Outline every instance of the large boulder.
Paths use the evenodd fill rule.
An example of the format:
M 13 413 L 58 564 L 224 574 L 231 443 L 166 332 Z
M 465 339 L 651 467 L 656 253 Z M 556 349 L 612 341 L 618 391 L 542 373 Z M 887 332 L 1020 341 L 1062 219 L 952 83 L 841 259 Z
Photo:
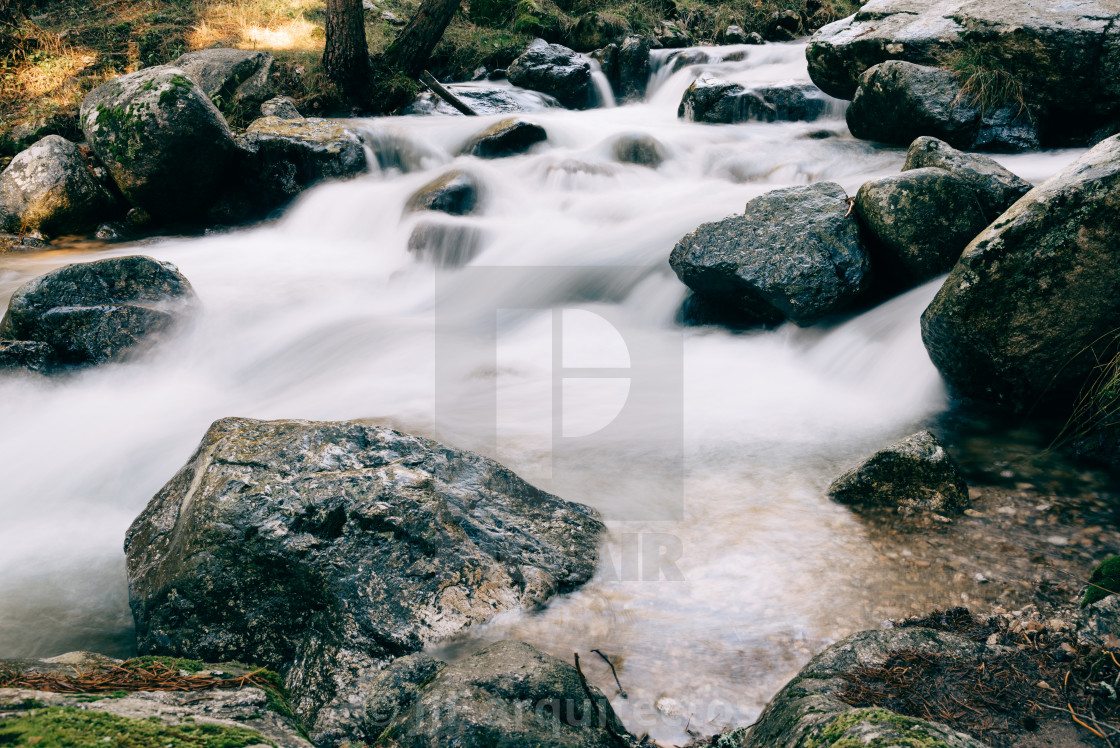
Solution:
M 1014 410 L 1055 408 L 1066 413 L 1100 362 L 1110 360 L 1120 311 L 1120 169 L 1120 135 L 1109 138 L 1023 197 L 971 242 L 922 317 L 922 334 L 927 350 L 952 391 L 961 396 Z
M 856 674 L 864 668 L 883 667 L 896 652 L 917 652 L 930 659 L 941 659 L 955 663 L 976 662 L 991 654 L 992 649 L 955 634 L 918 627 L 899 628 L 858 632 L 833 645 L 816 656 L 770 702 L 753 726 L 744 735 L 732 733 L 718 745 L 746 748 L 807 748 L 811 746 L 860 746 L 952 748 L 988 748 L 985 744 L 940 724 L 876 708 L 855 708 L 840 698 L 848 683 L 842 676 Z
M 0 672 L 16 683 L 25 677 L 31 682 L 22 687 L 0 688 L 0 743 L 24 745 L 79 746 L 124 745 L 133 746 L 193 745 L 237 747 L 312 748 L 312 744 L 303 737 L 276 685 L 256 669 L 233 664 L 207 665 L 195 662 L 119 660 L 87 652 L 70 652 L 46 659 L 28 660 L 0 660 Z M 43 725 L 52 717 L 67 725 L 62 736 L 44 729 L 24 728 L 15 720 L 34 720 L 37 716 Z M 114 682 L 119 688 L 131 682 L 132 686 L 114 692 L 81 690 L 97 680 Z M 46 691 L 29 687 L 38 679 L 51 679 L 74 690 Z M 183 690 L 162 690 L 158 685 L 172 674 Z M 157 689 L 144 689 L 145 680 Z M 24 732 L 24 742 L 19 742 L 18 732 Z
M 900 61 L 888 61 L 868 69 L 860 79 L 860 86 L 846 112 L 847 125 L 854 137 L 905 146 L 920 136 L 933 136 L 961 149 L 980 148 L 997 151 L 1027 150 L 1038 146 L 1038 132 L 1029 111 L 1010 106 L 987 111 L 964 88 L 958 74 L 947 70 Z
M 812 38 L 807 53 L 810 74 L 814 82 L 831 95 L 851 99 L 865 70 L 887 60 L 895 59 L 932 66 L 963 51 L 983 59 L 1020 82 L 1031 102 L 1044 102 L 1047 106 L 1090 115 L 1116 111 L 1120 100 L 1120 22 L 1120 7 L 1112 0 L 1084 0 L 1068 3 L 1047 3 L 1030 0 L 871 0 L 854 15 L 821 28 Z
M 266 51 L 223 48 L 212 48 L 186 53 L 172 63 L 184 71 L 210 98 L 220 110 L 229 114 L 254 111 L 272 95 L 271 71 L 274 60 L 272 55 Z
M 454 664 L 437 670 L 430 661 L 404 663 L 404 667 L 390 666 L 395 672 L 383 681 L 384 693 L 372 700 L 368 707 L 371 739 L 379 737 L 375 745 L 408 748 L 442 748 L 446 746 L 491 746 L 495 748 L 520 748 L 524 746 L 547 746 L 554 748 L 635 748 L 639 744 L 624 729 L 605 696 L 586 682 L 574 666 L 539 651 L 524 642 L 500 641 Z M 396 716 L 384 724 L 383 715 L 396 712 Z
M 259 421 L 234 418 L 214 422 L 190 461 L 153 499 L 129 529 L 125 543 L 131 604 L 140 652 L 175 654 L 199 659 L 252 661 L 281 671 L 295 704 L 319 744 L 356 737 L 369 682 L 388 661 L 505 611 L 535 608 L 552 595 L 572 590 L 587 581 L 596 570 L 601 523 L 592 510 L 537 490 L 494 461 L 419 437 L 356 422 Z
M 233 136 L 222 115 L 202 90 L 180 68 L 161 66 L 143 70 L 111 80 L 90 92 L 82 102 L 80 113 L 83 130 L 92 150 L 108 168 L 115 182 L 129 202 L 162 220 L 187 217 L 208 205 L 222 186 L 236 149 Z
M 963 152 L 936 138 L 924 136 L 916 139 L 909 147 L 903 171 L 933 167 L 947 170 L 970 186 L 979 201 L 987 221 L 991 222 L 1031 189 L 1031 185 L 989 157 L 981 154 Z
M 507 69 L 508 80 L 515 85 L 543 92 L 554 97 L 566 107 L 573 109 L 584 109 L 596 106 L 597 96 L 591 78 L 590 62 L 572 50 L 557 44 L 550 44 L 541 39 L 536 39 L 527 50 L 510 64 Z
M 928 431 L 922 431 L 884 448 L 833 482 L 829 489 L 829 495 L 839 502 L 859 507 L 893 507 L 905 515 L 919 511 L 945 515 L 957 514 L 969 506 L 968 489 L 959 468 L 940 441 Z
M 16 370 L 46 373 L 55 365 L 55 353 L 53 348 L 45 343 L 34 341 L 24 341 L 0 340 L 0 371 L 11 371 Z
M 829 107 L 829 99 L 812 84 L 800 83 L 744 88 L 742 85 L 703 74 L 685 91 L 678 109 L 678 116 L 692 121 L 710 123 L 734 123 L 754 120 L 766 122 L 781 121 L 813 121 L 825 114 Z
M 616 67 L 617 75 L 616 93 L 620 101 L 626 102 L 641 101 L 645 95 L 650 75 L 650 45 L 648 37 L 633 35 L 627 37 L 618 48 Z
M 508 118 L 499 121 L 471 137 L 461 148 L 461 154 L 484 158 L 497 158 L 524 153 L 538 143 L 547 141 L 547 134 L 544 128 L 537 124 L 516 118 Z
M 762 324 L 775 324 L 786 318 L 802 326 L 849 307 L 868 287 L 870 280 L 870 261 L 844 189 L 832 182 L 774 190 L 747 203 L 744 214 L 703 225 L 680 240 L 672 252 L 669 262 L 680 279 L 702 297 L 710 298 L 716 306 L 734 309 L 754 317 Z
M 926 167 L 867 182 L 857 192 L 854 208 L 861 222 L 869 231 L 868 245 L 875 263 L 876 275 L 908 288 L 949 271 L 967 245 L 989 222 L 981 208 L 978 198 L 968 183 L 942 168 Z
M 173 265 L 141 256 L 130 256 L 68 265 L 24 284 L 11 297 L 7 311 L 0 324 L 0 339 L 41 342 L 51 346 L 59 363 L 76 365 L 101 363 L 122 358 L 149 347 L 158 336 L 183 320 L 193 307 L 195 296 L 189 282 Z
M 97 177 L 87 163 L 76 145 L 57 135 L 49 135 L 16 156 L 0 175 L 0 230 L 18 233 L 36 231 L 49 235 L 84 232 L 95 227 L 100 221 L 113 217 L 119 208 L 116 198 Z

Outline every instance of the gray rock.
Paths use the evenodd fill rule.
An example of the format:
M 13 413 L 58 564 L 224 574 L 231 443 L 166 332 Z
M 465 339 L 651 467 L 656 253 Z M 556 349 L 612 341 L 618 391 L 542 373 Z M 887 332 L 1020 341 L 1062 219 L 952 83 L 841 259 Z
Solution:
M 464 266 L 477 256 L 482 249 L 484 235 L 481 229 L 474 225 L 461 221 L 444 221 L 424 220 L 417 223 L 409 237 L 407 245 L 409 251 L 422 260 L 440 267 L 452 268 Z
M 1028 193 L 971 242 L 922 317 L 922 334 L 928 353 L 952 390 L 961 396 L 1014 410 L 1055 408 L 1066 415 L 1100 360 L 1110 360 L 1120 306 L 1120 224 L 1115 220 L 1120 200 L 1120 136 L 1105 140 L 1068 167 Z
M 405 205 L 405 212 L 430 211 L 437 211 L 453 215 L 467 215 L 475 212 L 479 204 L 482 186 L 479 180 L 468 172 L 458 169 L 454 169 L 444 174 L 420 188 L 410 196 Z
M 725 29 L 722 38 L 722 43 L 729 45 L 735 45 L 751 43 L 748 35 L 740 26 L 732 24 Z
M 639 101 L 644 98 L 650 75 L 650 43 L 647 37 L 632 35 L 627 37 L 618 48 L 617 66 L 618 82 L 616 89 L 618 97 L 623 102 Z
M 614 159 L 619 162 L 657 168 L 666 158 L 665 149 L 657 139 L 650 135 L 624 134 L 617 137 L 611 145 L 611 152 Z
M 132 720 L 154 720 L 166 725 L 198 724 L 247 729 L 259 734 L 262 744 L 272 744 L 279 748 L 312 748 L 312 744 L 300 735 L 298 728 L 289 718 L 275 711 L 267 693 L 260 688 L 248 686 L 240 688 L 181 691 L 135 691 L 106 698 L 104 693 L 96 695 L 48 692 L 28 689 L 0 688 L 0 720 L 16 718 L 26 713 L 25 703 L 30 700 L 48 707 L 63 707 L 105 713 Z M 0 669 L 65 677 L 79 671 L 91 675 L 110 672 L 121 665 L 122 661 L 87 652 L 72 652 L 42 660 L 0 660 Z M 225 677 L 249 673 L 250 669 L 222 665 L 216 666 Z
M 801 30 L 801 17 L 796 11 L 788 10 L 775 10 L 767 17 L 764 32 L 765 38 L 772 41 L 788 41 L 796 38 Z
M 381 735 L 392 722 L 402 717 L 418 699 L 424 686 L 430 683 L 434 676 L 445 667 L 445 663 L 423 653 L 416 653 L 392 660 L 372 681 L 368 690 L 369 695 L 364 706 L 364 729 L 371 738 Z
M 1117 22 L 1120 9 L 1113 0 L 1085 0 L 1075 3 L 1044 3 L 1010 0 L 872 0 L 852 16 L 824 27 L 812 37 L 807 54 L 812 81 L 833 96 L 852 99 L 864 71 L 886 60 L 897 59 L 927 65 L 937 64 L 956 50 L 972 48 L 990 59 L 997 59 L 1011 75 L 1021 81 L 1025 92 L 1036 102 L 1043 102 L 1062 110 L 1092 114 L 1115 110 L 1120 98 L 1120 39 Z
M 590 63 L 574 51 L 560 45 L 547 43 L 542 39 L 536 39 L 527 50 L 507 67 L 507 78 L 515 85 L 543 92 L 554 97 L 564 106 L 573 109 L 586 109 L 596 105 L 596 94 L 591 78 Z
M 207 96 L 180 68 L 161 66 L 143 70 L 111 80 L 90 92 L 80 105 L 82 128 L 92 150 L 107 167 L 114 181 L 131 204 L 147 209 L 156 218 L 170 219 L 190 216 L 209 204 L 222 186 L 236 149 L 232 133 L 221 114 Z
M 472 155 L 482 158 L 498 158 L 523 153 L 538 143 L 547 140 L 547 132 L 539 125 L 516 118 L 508 118 L 500 121 L 481 132 L 471 137 L 461 149 L 463 155 Z
M 1106 649 L 1114 649 L 1120 645 L 1120 596 L 1110 595 L 1080 611 L 1076 620 L 1077 639 L 1084 645 Z
M 316 743 L 330 744 L 358 737 L 370 678 L 391 659 L 420 650 L 427 643 L 536 600 L 534 577 L 547 574 L 559 594 L 577 588 L 595 573 L 601 524 L 593 511 L 539 491 L 493 461 L 422 438 L 355 422 L 260 421 L 232 418 L 214 422 L 191 460 L 153 499 L 128 531 L 125 544 L 131 604 L 141 653 L 173 653 L 200 659 L 252 661 L 279 670 Z
M 57 135 L 49 135 L 17 155 L 0 175 L 0 230 L 15 232 L 39 231 L 49 236 L 87 231 L 120 210 L 117 199 L 95 175 L 82 156 L 77 146 Z
M 296 183 L 302 188 L 324 179 L 349 178 L 365 172 L 368 168 L 365 152 L 360 138 L 354 131 L 335 121 L 317 118 L 283 119 L 272 115 L 255 120 L 246 130 L 246 141 L 256 155 L 255 162 L 266 168 L 292 166 Z
M 749 88 L 705 74 L 699 77 L 685 92 L 678 109 L 678 116 L 693 121 L 711 123 L 731 123 L 747 121 L 813 121 L 822 116 L 829 108 L 829 99 L 821 91 L 811 84 L 799 83 Z
M 303 119 L 291 98 L 286 96 L 279 96 L 268 100 L 261 104 L 260 111 L 262 117 L 277 117 L 281 119 L 294 120 Z
M 904 716 L 881 709 L 855 709 L 837 696 L 848 683 L 839 676 L 867 667 L 881 667 L 895 652 L 916 650 L 929 656 L 959 660 L 979 660 L 992 653 L 989 648 L 954 634 L 916 627 L 857 632 L 815 656 L 771 701 L 744 738 L 740 732 L 730 744 L 745 748 L 805 748 L 809 746 L 857 745 L 894 746 L 926 745 L 941 748 L 986 748 L 985 744 L 940 724 Z
M 968 489 L 959 468 L 940 441 L 928 431 L 921 431 L 885 448 L 837 479 L 829 488 L 829 496 L 842 503 L 862 507 L 897 507 L 900 513 L 907 514 L 920 511 L 946 515 L 957 514 L 969 506 Z
M 877 277 L 901 288 L 907 288 L 949 271 L 967 245 L 989 223 L 974 192 L 968 183 L 942 168 L 927 167 L 868 182 L 861 186 L 855 200 L 855 211 L 860 221 L 869 231 L 868 247 L 871 251 Z
M 910 145 L 903 171 L 932 167 L 945 169 L 969 185 L 979 200 L 988 223 L 994 220 L 1031 189 L 1031 185 L 988 157 L 980 154 L 962 152 L 933 137 L 924 136 L 917 139 Z
M 587 52 L 603 47 L 614 42 L 629 30 L 628 26 L 623 19 L 612 14 L 601 14 L 595 11 L 591 11 L 581 15 L 570 30 L 565 40 L 576 51 Z
M 832 182 L 774 190 L 746 203 L 746 214 L 703 225 L 680 240 L 670 256 L 670 263 L 680 279 L 697 293 L 717 304 L 747 313 L 770 325 L 788 319 L 802 326 L 849 307 L 870 284 L 869 256 L 860 238 L 859 228 L 842 187 Z
M 185 72 L 223 112 L 231 113 L 241 106 L 251 109 L 258 107 L 272 95 L 271 75 L 274 57 L 266 51 L 222 48 L 212 48 L 186 53 L 172 63 Z
M 424 686 L 409 710 L 390 722 L 377 744 L 416 748 L 440 748 L 447 746 L 514 748 L 525 746 L 549 746 L 553 748 L 630 748 L 638 744 L 626 731 L 599 689 L 584 683 L 573 666 L 521 642 L 502 641 L 439 671 L 428 685 Z
M 190 284 L 173 265 L 140 256 L 129 256 L 68 265 L 26 283 L 14 292 L 0 327 L 0 339 L 43 342 L 52 347 L 60 364 L 95 364 L 119 359 L 148 348 L 159 335 L 185 319 L 193 307 L 195 297 Z
M 676 21 L 662 21 L 653 34 L 653 47 L 670 49 L 691 47 L 695 44 L 692 35 L 677 22 Z
M 445 86 L 479 115 L 529 112 L 561 107 L 560 102 L 551 96 L 535 91 L 520 89 L 493 88 L 464 85 L 449 84 Z M 442 99 L 430 92 L 421 92 L 415 101 L 403 110 L 404 114 L 464 116 Z
M 996 151 L 1018 151 L 1038 147 L 1037 125 L 1030 115 L 1014 107 L 1005 107 L 985 112 L 970 94 L 966 93 L 957 74 L 947 70 L 900 61 L 888 61 L 868 69 L 860 79 L 860 86 L 846 112 L 848 128 L 855 137 L 906 146 L 919 136 L 933 136 L 961 149 L 981 148 Z
M 22 341 L 0 340 L 0 371 L 24 370 L 36 372 L 47 372 L 55 365 L 55 355 L 54 350 L 49 344 L 33 341 Z

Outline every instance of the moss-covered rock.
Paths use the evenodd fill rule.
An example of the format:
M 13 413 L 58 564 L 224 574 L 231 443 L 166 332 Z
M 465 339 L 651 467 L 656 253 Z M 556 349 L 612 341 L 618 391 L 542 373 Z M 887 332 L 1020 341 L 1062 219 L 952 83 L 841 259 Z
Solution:
M 162 66 L 142 70 L 110 81 L 91 91 L 81 104 L 82 127 L 91 148 L 108 168 L 112 178 L 130 203 L 146 210 L 158 219 L 175 219 L 195 215 L 212 202 L 222 187 L 236 151 L 233 135 L 221 114 L 203 91 L 179 68 Z
M 1053 409 L 1066 414 L 1101 362 L 1111 360 L 1120 308 L 1120 174 L 1120 137 L 1109 138 L 1027 194 L 971 242 L 922 317 L 922 336 L 931 358 L 955 394 L 1012 410 Z
M 35 231 L 48 235 L 85 232 L 91 230 L 101 221 L 111 219 L 119 210 L 117 199 L 100 180 L 83 158 L 76 145 L 56 135 L 49 135 L 16 156 L 0 175 L 0 229 L 17 233 Z
M 881 450 L 861 464 L 838 478 L 829 488 L 829 496 L 842 503 L 863 507 L 897 507 L 900 512 L 926 511 L 944 515 L 957 514 L 969 506 L 968 489 L 959 468 L 938 439 L 927 430 L 908 437 Z
M 868 247 L 871 251 L 877 279 L 897 289 L 908 288 L 949 271 L 967 244 L 989 224 L 978 198 L 968 183 L 942 168 L 926 167 L 867 182 L 857 191 L 854 206 L 860 221 L 869 231 Z
M 444 174 L 420 188 L 409 197 L 405 206 L 405 212 L 436 211 L 454 215 L 467 215 L 475 212 L 479 205 L 482 187 L 480 182 L 473 174 L 456 168 Z
M 212 48 L 186 53 L 172 63 L 184 71 L 227 116 L 243 116 L 255 113 L 258 107 L 271 96 L 273 88 L 271 78 L 274 59 L 270 53 L 259 50 L 246 50 L 226 48 Z
M 1103 561 L 1092 571 L 1087 588 L 1081 603 L 1082 608 L 1089 606 L 1113 594 L 1120 594 L 1120 556 L 1111 556 Z

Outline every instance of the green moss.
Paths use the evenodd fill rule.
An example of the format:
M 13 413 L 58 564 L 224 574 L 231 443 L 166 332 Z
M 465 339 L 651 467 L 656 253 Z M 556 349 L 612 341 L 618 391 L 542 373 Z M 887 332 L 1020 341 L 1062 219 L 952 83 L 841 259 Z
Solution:
M 133 112 L 131 105 L 124 107 L 108 107 L 99 103 L 97 110 L 96 125 L 109 131 L 110 135 L 106 148 L 113 157 L 123 165 L 127 165 L 136 159 L 144 148 L 143 140 L 144 128 L 141 116 Z
M 205 724 L 166 725 L 156 720 L 134 720 L 96 711 L 88 711 L 70 707 L 53 707 L 31 712 L 27 715 L 0 722 L 0 745 L 35 745 L 41 748 L 81 748 L 87 746 L 111 745 L 117 748 L 149 748 L 154 745 L 166 748 L 242 748 L 263 743 L 268 744 L 260 734 L 247 729 Z
M 175 74 L 169 80 L 170 86 L 161 93 L 159 99 L 159 105 L 166 107 L 175 105 L 192 90 L 193 84 L 191 80 L 185 76 L 180 74 Z
M 1081 603 L 1082 608 L 1086 607 L 1120 591 L 1120 556 L 1112 556 L 1101 562 L 1092 572 L 1089 581 L 1090 583 Z
M 930 734 L 924 722 L 880 708 L 868 708 L 848 711 L 837 716 L 825 725 L 819 735 L 809 738 L 804 742 L 805 748 L 905 748 L 948 748 L 941 739 Z M 889 727 L 902 734 L 881 739 L 875 737 L 868 743 L 859 738 L 846 735 L 848 731 L 862 723 Z

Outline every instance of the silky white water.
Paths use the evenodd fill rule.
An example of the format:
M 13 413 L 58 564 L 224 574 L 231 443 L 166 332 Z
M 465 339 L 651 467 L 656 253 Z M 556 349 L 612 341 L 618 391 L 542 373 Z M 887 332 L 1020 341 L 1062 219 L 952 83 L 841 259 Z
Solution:
M 899 171 L 905 154 L 851 139 L 840 114 L 815 122 L 704 126 L 677 120 L 679 97 L 702 68 L 745 84 L 807 79 L 802 44 L 708 50 L 712 56 L 742 53 L 742 60 L 656 71 L 647 102 L 582 112 L 547 109 L 525 115 L 546 127 L 549 142 L 527 155 L 491 161 L 452 155 L 469 136 L 500 117 L 418 116 L 358 121 L 383 167 L 360 179 L 316 187 L 270 225 L 200 238 L 159 240 L 132 246 L 0 256 L 0 301 L 26 280 L 66 263 L 136 252 L 175 263 L 192 283 L 203 305 L 195 323 L 142 359 L 53 379 L 11 376 L 0 378 L 0 657 L 48 655 L 79 648 L 127 655 L 132 645 L 122 547 L 125 530 L 153 494 L 183 465 L 209 424 L 220 417 L 370 419 L 492 455 L 540 486 L 602 510 L 611 532 L 598 578 L 539 613 L 512 615 L 470 632 L 455 647 L 512 635 L 567 659 L 578 650 L 590 679 L 613 695 L 609 670 L 589 650 L 610 654 L 629 697 L 612 699 L 628 728 L 668 742 L 751 722 L 768 699 L 811 653 L 841 635 L 907 612 L 913 586 L 876 561 L 859 520 L 824 496 L 828 483 L 859 457 L 932 421 L 948 401 L 922 346 L 917 320 L 938 286 L 936 280 L 861 315 L 823 327 L 734 333 L 714 328 L 682 328 L 673 321 L 686 291 L 666 264 L 675 241 L 698 225 L 740 211 L 748 199 L 776 187 L 834 179 L 852 194 L 864 180 Z M 408 195 L 452 166 L 471 170 L 484 184 L 480 215 L 455 219 L 401 214 Z M 437 221 L 476 238 L 467 268 L 441 267 L 408 251 L 408 238 L 418 221 Z M 668 159 L 657 170 L 614 162 L 610 145 L 620 134 L 650 134 L 663 145 Z M 1078 155 L 1065 151 L 1000 159 L 1026 178 L 1039 181 Z M 556 366 L 613 369 L 610 379 L 556 380 Z

